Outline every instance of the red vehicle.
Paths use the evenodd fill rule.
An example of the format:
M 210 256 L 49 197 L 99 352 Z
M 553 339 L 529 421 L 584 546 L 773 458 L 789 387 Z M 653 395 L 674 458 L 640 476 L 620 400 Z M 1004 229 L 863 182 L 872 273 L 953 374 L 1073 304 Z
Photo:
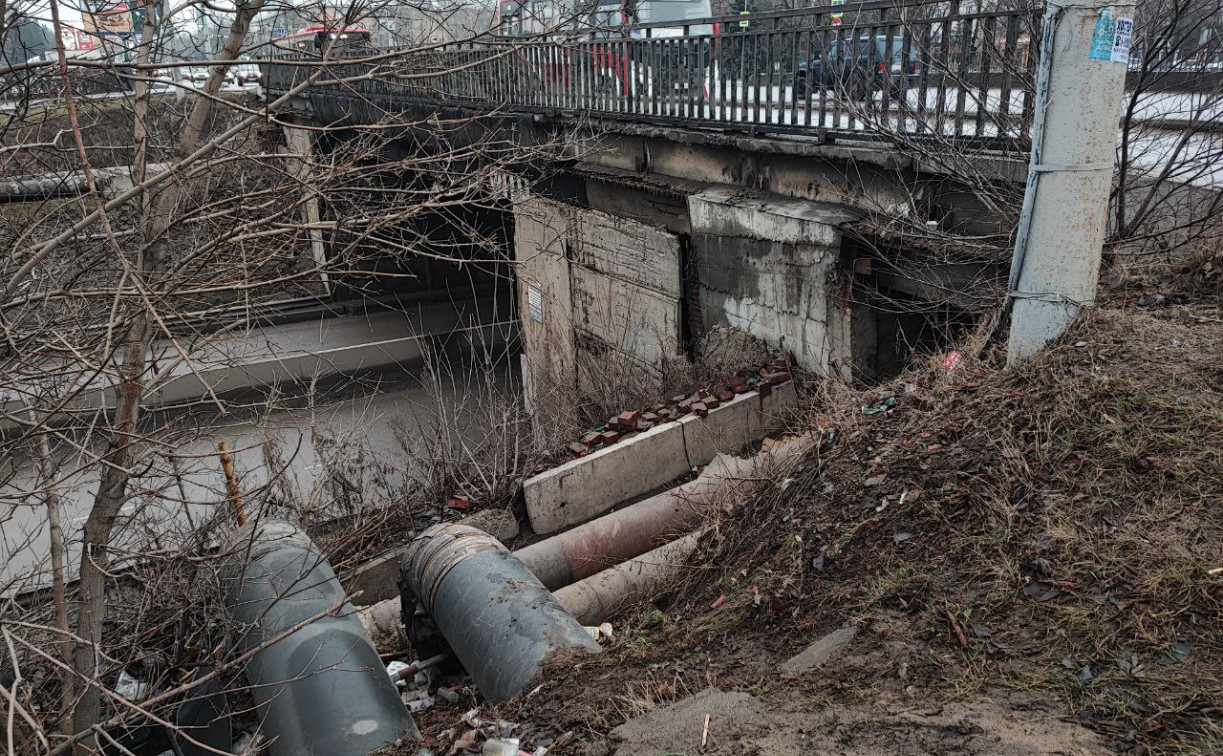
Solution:
M 371 33 L 367 29 L 355 27 L 346 27 L 342 29 L 324 26 L 311 26 L 273 40 L 273 47 L 300 52 L 313 52 L 320 53 L 327 47 L 335 45 L 346 45 L 369 44 L 371 40 Z
M 587 85 L 597 91 L 625 95 L 635 92 L 702 86 L 705 80 L 714 38 L 719 31 L 716 24 L 688 22 L 712 17 L 711 0 L 601 0 L 592 12 L 580 17 L 573 5 L 562 0 L 504 0 L 498 7 L 500 33 L 509 36 L 544 35 L 567 39 L 580 38 L 597 44 L 574 49 L 568 57 L 591 55 L 592 64 L 572 60 L 538 63 L 534 76 L 548 88 L 567 89 L 575 86 L 574 75 L 593 75 L 596 80 Z M 698 37 L 688 45 L 671 47 L 671 59 L 661 59 L 656 55 L 646 58 L 642 46 L 629 40 L 684 37 L 686 30 L 688 37 Z

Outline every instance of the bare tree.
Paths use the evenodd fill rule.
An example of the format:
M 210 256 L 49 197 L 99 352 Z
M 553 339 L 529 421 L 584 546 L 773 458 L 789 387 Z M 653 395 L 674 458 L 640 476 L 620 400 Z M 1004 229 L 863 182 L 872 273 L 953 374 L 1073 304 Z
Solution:
M 116 41 L 107 56 L 77 57 L 62 42 L 75 24 L 54 0 L 48 6 L 6 6 L 5 24 L 44 20 L 60 42 L 49 60 L 20 62 L 0 69 L 6 110 L 0 125 L 0 160 L 11 202 L 0 213 L 5 254 L 0 310 L 0 522 L 7 571 L 0 580 L 0 621 L 6 640 L 8 752 L 62 752 L 86 741 L 109 742 L 111 728 L 132 718 L 159 721 L 175 696 L 136 694 L 133 702 L 116 692 L 116 673 L 150 655 L 175 657 L 147 668 L 144 682 L 184 694 L 166 670 L 206 659 L 233 672 L 224 642 L 198 623 L 198 605 L 212 603 L 205 554 L 217 531 L 233 526 L 216 461 L 207 449 L 218 422 L 256 422 L 273 410 L 295 411 L 338 393 L 359 402 L 373 390 L 319 360 L 298 385 L 272 375 L 258 397 L 224 392 L 220 378 L 250 359 L 244 337 L 292 299 L 326 310 L 334 299 L 390 304 L 433 366 L 425 387 L 452 383 L 460 362 L 481 375 L 500 370 L 505 341 L 481 351 L 471 339 L 448 364 L 425 320 L 396 298 L 440 291 L 472 302 L 510 281 L 496 219 L 508 208 L 502 174 L 555 153 L 552 145 L 521 146 L 480 127 L 479 119 L 387 112 L 367 125 L 290 121 L 279 108 L 312 85 L 344 87 L 375 77 L 411 76 L 410 62 L 421 50 L 325 43 L 301 57 L 293 89 L 268 103 L 226 84 L 232 66 L 280 54 L 265 21 L 280 8 L 246 0 L 225 11 L 206 3 L 178 5 L 167 19 L 146 2 L 141 34 Z M 396 476 L 392 463 L 362 454 L 362 439 L 311 418 L 302 425 L 315 435 L 292 448 L 259 443 L 268 470 L 245 477 L 242 491 L 251 513 L 286 515 L 324 531 L 339 517 L 348 518 L 348 537 L 334 540 L 335 550 L 375 548 L 376 537 L 406 524 L 397 514 L 421 505 L 418 478 Z M 505 501 L 529 451 L 519 446 L 517 397 L 512 390 L 487 405 L 488 437 L 444 436 L 449 466 L 429 495 L 454 487 L 486 487 L 488 500 Z M 317 8 L 338 29 L 371 26 L 385 6 L 361 3 Z M 319 456 L 317 495 L 289 483 L 303 443 Z M 204 61 L 171 57 L 182 33 L 208 39 Z M 394 485 L 363 487 L 353 468 L 384 471 Z M 488 312 L 474 312 L 459 330 L 479 331 Z M 209 77 L 190 85 L 186 73 L 202 63 Z M 378 68 L 351 73 L 353 59 L 374 61 Z M 51 592 L 39 593 L 48 556 Z

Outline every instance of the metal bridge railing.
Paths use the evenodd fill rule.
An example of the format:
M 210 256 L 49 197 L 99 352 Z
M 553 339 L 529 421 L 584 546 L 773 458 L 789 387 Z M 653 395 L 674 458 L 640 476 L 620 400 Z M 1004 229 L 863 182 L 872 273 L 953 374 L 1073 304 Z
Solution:
M 899 2 L 889 1 L 650 24 L 627 29 L 584 26 L 545 36 L 485 38 L 423 50 L 382 51 L 361 61 L 310 62 L 305 56 L 279 60 L 265 67 L 265 86 L 273 93 L 285 91 L 320 64 L 331 84 L 313 88 L 310 94 L 367 98 L 383 106 L 423 104 L 506 112 L 580 114 L 662 124 L 772 132 L 803 132 L 824 135 L 894 135 L 1022 146 L 1026 140 L 1034 106 L 1034 82 L 1040 15 L 1030 7 L 962 13 L 957 2 Z

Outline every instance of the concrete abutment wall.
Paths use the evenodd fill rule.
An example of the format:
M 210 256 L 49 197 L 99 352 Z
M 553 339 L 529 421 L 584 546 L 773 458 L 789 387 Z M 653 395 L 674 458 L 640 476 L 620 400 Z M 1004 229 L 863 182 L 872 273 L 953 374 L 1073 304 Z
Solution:
M 700 189 L 661 211 L 658 203 L 649 203 L 653 224 L 553 199 L 523 193 L 515 202 L 515 250 L 529 381 L 536 388 L 561 386 L 579 392 L 597 390 L 591 366 L 612 350 L 647 369 L 658 370 L 667 359 L 683 352 L 684 315 L 702 331 L 721 325 L 740 329 L 789 354 L 800 368 L 845 380 L 856 377 L 874 349 L 874 322 L 868 311 L 856 312 L 847 293 L 853 268 L 845 263 L 841 226 L 858 218 L 861 213 L 841 205 L 784 197 L 764 192 L 718 186 Z M 587 201 L 626 206 L 624 201 L 592 179 Z M 695 327 L 687 329 L 692 338 L 702 335 Z
M 665 362 L 679 354 L 681 334 L 681 242 L 676 234 L 639 222 L 523 192 L 514 202 L 514 255 L 517 266 L 518 304 L 526 350 L 524 375 L 536 410 L 566 413 L 572 397 L 598 391 L 610 364 L 659 379 Z
M 725 325 L 744 330 L 792 356 L 798 367 L 847 380 L 854 378 L 855 353 L 866 349 L 870 337 L 855 320 L 851 300 L 843 294 L 853 273 L 843 263 L 841 225 L 859 216 L 845 206 L 787 198 L 718 186 L 689 197 L 693 252 L 696 262 L 702 320 L 707 326 Z

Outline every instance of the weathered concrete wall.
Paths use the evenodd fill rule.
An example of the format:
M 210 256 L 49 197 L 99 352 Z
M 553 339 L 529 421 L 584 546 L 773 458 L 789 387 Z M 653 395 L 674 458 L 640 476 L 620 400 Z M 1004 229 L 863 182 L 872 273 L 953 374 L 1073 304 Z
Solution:
M 657 368 L 664 358 L 675 355 L 679 350 L 681 301 L 680 245 L 678 236 L 647 224 L 526 194 L 515 202 L 515 255 L 518 266 L 518 296 L 531 382 L 538 392 L 546 386 L 560 386 L 589 391 L 596 382 L 591 377 L 610 350 L 647 368 Z
M 840 226 L 857 215 L 843 206 L 799 200 L 722 187 L 709 189 L 689 197 L 689 203 L 702 318 L 707 327 L 722 324 L 742 329 L 793 355 L 799 367 L 851 379 L 855 362 L 852 307 L 847 296 L 849 271 L 842 270 Z
M 572 220 L 560 204 L 525 195 L 515 199 L 514 210 L 515 221 L 514 248 L 517 276 L 517 298 L 524 348 L 524 377 L 529 401 L 537 412 L 555 411 L 556 416 L 541 417 L 543 422 L 556 422 L 568 415 L 577 388 L 577 379 L 569 268 L 565 253 L 565 241 Z

